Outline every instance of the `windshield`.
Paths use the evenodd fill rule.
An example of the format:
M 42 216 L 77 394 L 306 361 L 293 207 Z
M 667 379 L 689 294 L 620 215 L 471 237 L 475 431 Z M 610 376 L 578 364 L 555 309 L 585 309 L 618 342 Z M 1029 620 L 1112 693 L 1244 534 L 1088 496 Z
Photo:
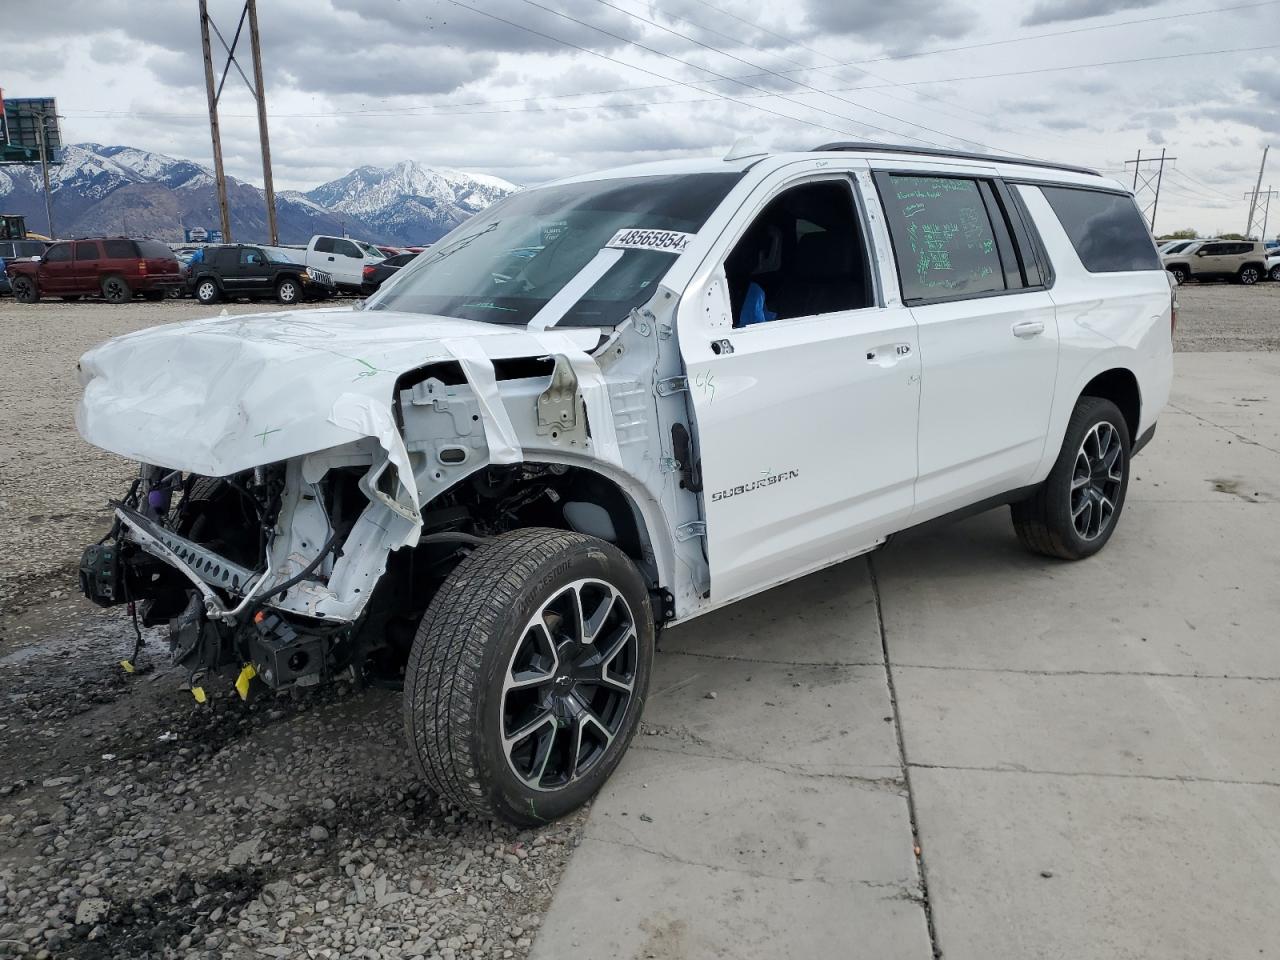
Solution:
M 385 255 L 381 251 L 369 244 L 361 241 L 354 241 L 364 254 L 380 259 L 385 259 Z
M 503 324 L 525 325 L 623 230 L 696 232 L 742 175 L 735 172 L 598 180 L 530 190 L 509 197 L 465 222 L 401 270 L 396 283 L 372 298 L 369 308 L 425 313 Z M 612 326 L 651 296 L 655 287 L 674 261 L 674 251 L 641 248 L 645 243 L 621 249 L 619 257 L 558 321 L 561 326 Z

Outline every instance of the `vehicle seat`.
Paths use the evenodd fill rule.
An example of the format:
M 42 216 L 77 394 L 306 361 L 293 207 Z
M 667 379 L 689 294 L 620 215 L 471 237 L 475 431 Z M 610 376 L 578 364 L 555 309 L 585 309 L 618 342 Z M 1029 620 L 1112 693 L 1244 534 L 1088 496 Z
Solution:
M 865 302 L 865 279 L 855 245 L 855 237 L 840 231 L 822 231 L 805 234 L 797 242 L 793 262 L 784 282 L 774 286 L 772 299 L 781 317 L 799 317 L 850 309 Z

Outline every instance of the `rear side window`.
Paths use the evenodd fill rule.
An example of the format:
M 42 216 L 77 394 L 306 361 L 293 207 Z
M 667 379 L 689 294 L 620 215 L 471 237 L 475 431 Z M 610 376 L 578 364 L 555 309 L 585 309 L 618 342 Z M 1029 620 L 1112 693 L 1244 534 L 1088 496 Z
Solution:
M 109 239 L 102 242 L 106 258 L 111 259 L 126 259 L 138 256 L 132 241 L 125 239 Z
M 45 260 L 49 262 L 68 262 L 72 260 L 72 245 L 68 243 L 63 243 L 52 245 L 46 253 Z
M 335 243 L 333 238 L 327 237 L 319 237 L 316 242 L 315 249 L 317 252 L 328 253 L 333 253 L 335 249 Z
M 913 303 L 998 293 L 1023 285 L 1003 215 L 996 207 L 989 183 L 977 179 L 879 173 L 876 178 L 895 251 L 904 302 Z M 997 213 L 993 221 L 988 205 Z
M 90 242 L 77 242 L 75 250 L 75 260 L 80 261 L 98 260 L 100 256 L 98 245 L 96 242 L 88 241 Z
M 1149 232 L 1132 198 L 1127 195 L 1084 189 L 1042 186 L 1041 190 L 1056 214 L 1086 270 L 1097 273 L 1163 269 Z
M 154 240 L 138 240 L 136 243 L 140 256 L 154 259 L 158 258 L 163 259 L 176 259 L 172 250 L 164 243 Z

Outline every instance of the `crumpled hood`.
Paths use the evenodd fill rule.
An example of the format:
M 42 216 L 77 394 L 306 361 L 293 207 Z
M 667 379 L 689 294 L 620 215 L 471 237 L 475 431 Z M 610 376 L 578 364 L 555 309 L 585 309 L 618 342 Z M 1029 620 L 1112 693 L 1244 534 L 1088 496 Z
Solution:
M 340 411 L 368 410 L 385 430 L 397 377 L 424 364 L 468 353 L 495 358 L 546 355 L 563 351 L 567 343 L 585 352 L 597 344 L 600 332 L 593 328 L 564 328 L 545 334 L 523 328 L 416 314 L 335 308 L 232 317 L 226 316 L 155 327 L 113 339 L 84 353 L 79 365 L 84 394 L 76 410 L 76 428 L 86 441 L 132 460 L 216 477 L 333 447 L 376 432 L 356 425 Z

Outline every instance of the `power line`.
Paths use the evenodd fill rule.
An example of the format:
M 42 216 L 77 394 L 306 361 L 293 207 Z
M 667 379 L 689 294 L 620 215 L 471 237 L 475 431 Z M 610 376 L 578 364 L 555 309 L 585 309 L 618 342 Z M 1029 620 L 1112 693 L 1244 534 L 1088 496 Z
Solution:
M 874 114 L 948 138 L 977 146 L 985 150 L 995 150 L 999 149 L 985 143 L 931 127 L 869 106 L 814 86 L 758 64 L 679 32 L 616 5 L 609 0 L 595 0 L 602 5 L 619 12 L 638 21 L 752 68 L 766 70 L 769 75 L 796 84 L 809 91 L 821 94 Z M 760 53 L 766 52 L 744 42 L 737 41 Z M 716 31 L 709 31 L 721 36 L 729 36 Z M 1018 152 L 1005 150 L 1006 154 Z
M 774 96 L 783 101 L 895 137 L 905 137 L 934 146 L 946 146 L 930 140 L 892 130 L 865 121 L 797 100 L 785 94 L 777 93 L 744 80 L 739 80 L 714 70 L 691 63 L 684 59 L 586 22 L 576 17 L 563 13 L 534 0 L 520 0 L 525 4 L 545 11 L 567 21 L 592 30 L 603 35 L 696 70 L 709 74 L 719 79 L 734 82 L 754 90 Z M 743 102 L 716 91 L 710 91 L 736 102 Z M 627 13 L 637 19 L 649 23 L 653 23 L 637 15 Z M 667 31 L 683 38 L 677 31 Z M 621 8 L 614 7 L 621 12 L 628 13 Z M 747 65 L 760 69 L 744 60 Z M 459 0 L 449 0 L 455 3 Z
M 552 35 L 544 33 L 484 10 L 472 7 L 460 0 L 446 0 L 451 4 L 548 40 L 562 44 L 599 58 L 661 78 L 661 74 L 647 68 L 632 64 Z M 751 107 L 784 119 L 805 124 L 833 132 L 844 133 L 840 129 L 816 122 L 792 116 L 755 104 L 747 103 L 725 95 L 718 95 L 725 99 Z M 693 83 L 678 80 L 678 84 L 701 93 L 706 93 Z M 619 38 L 624 42 L 629 42 L 624 38 Z

